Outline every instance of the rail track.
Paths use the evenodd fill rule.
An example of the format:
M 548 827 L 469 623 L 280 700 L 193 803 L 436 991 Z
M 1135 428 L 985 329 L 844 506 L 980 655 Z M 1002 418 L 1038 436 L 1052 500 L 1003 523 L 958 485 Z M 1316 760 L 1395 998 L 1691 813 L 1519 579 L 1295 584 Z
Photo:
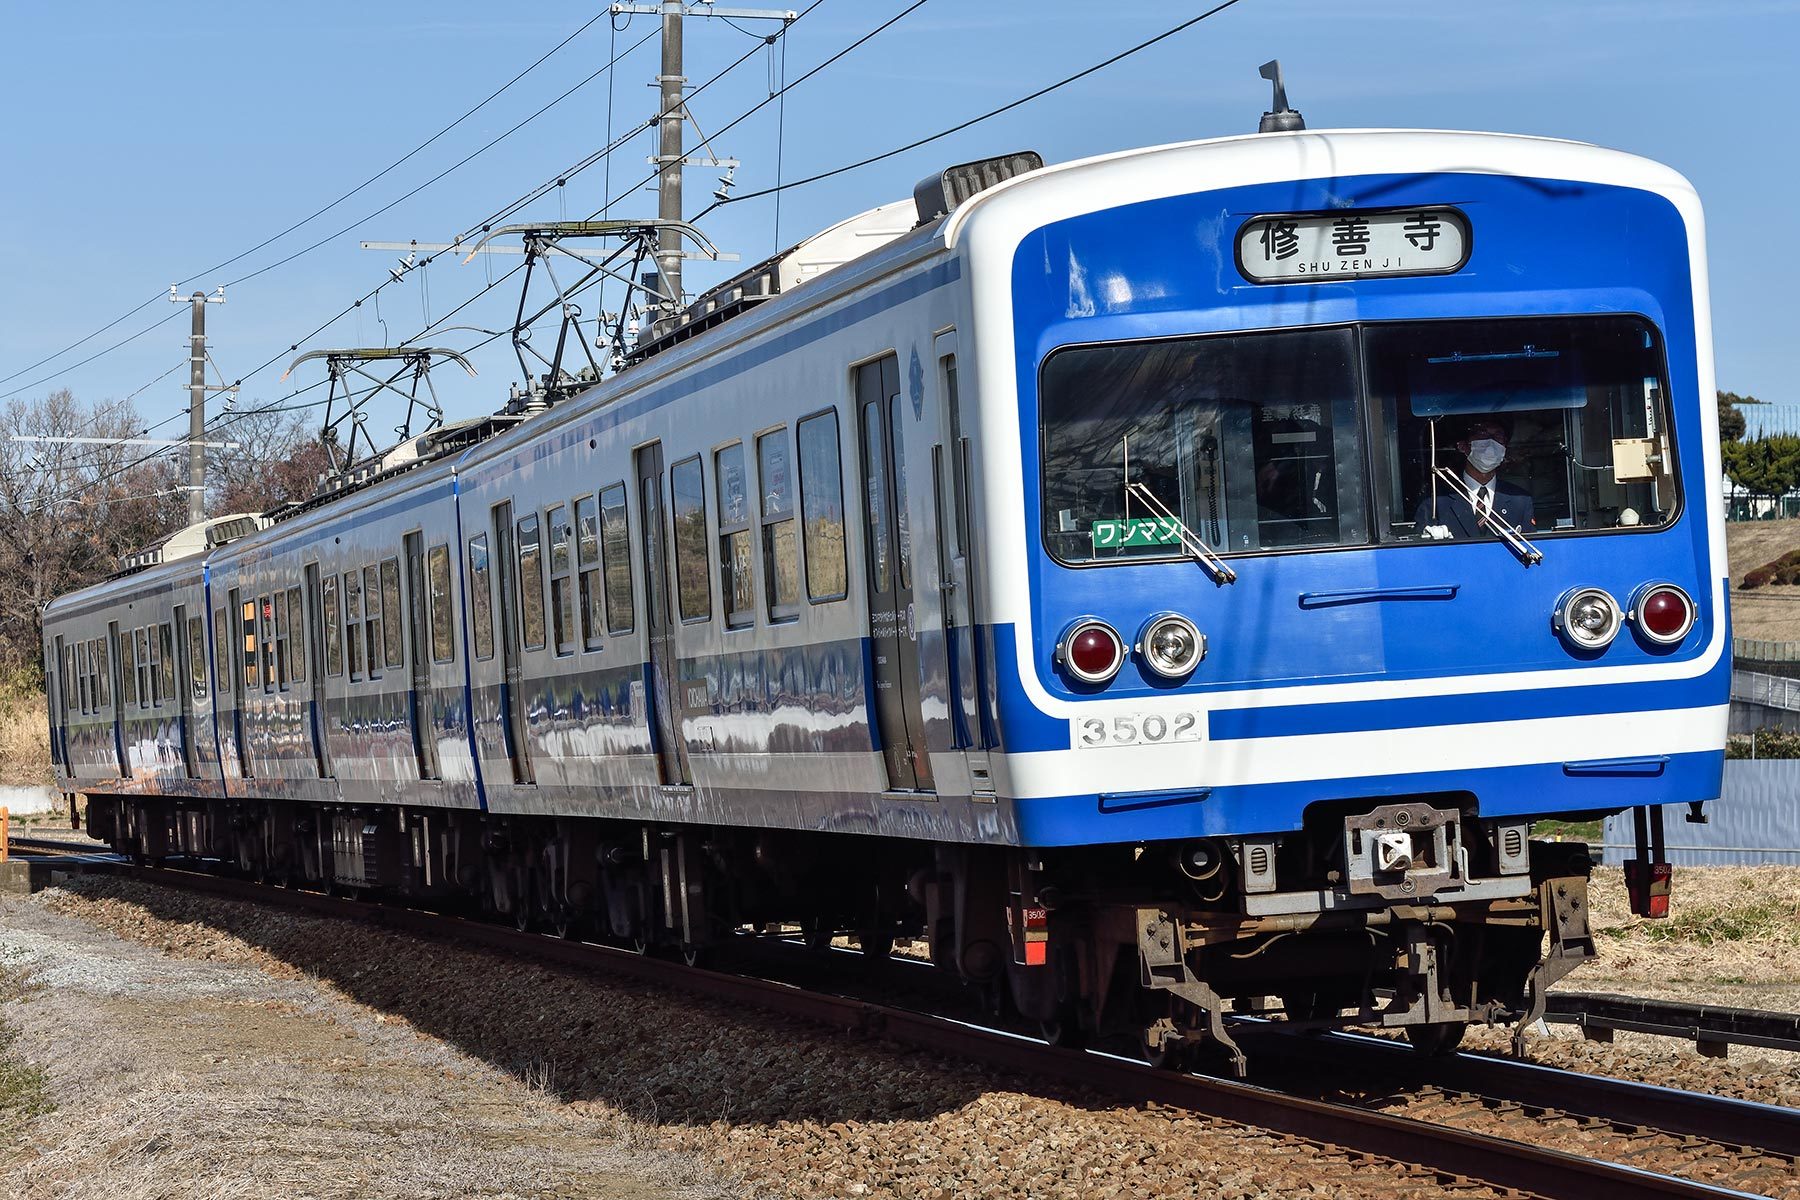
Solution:
M 303 890 L 268 887 L 183 864 L 142 865 L 49 839 L 13 838 L 15 851 L 67 858 L 86 869 L 379 926 L 628 977 L 732 1004 L 760 1009 L 1141 1104 L 1163 1105 L 1312 1144 L 1326 1153 L 1381 1160 L 1402 1173 L 1450 1188 L 1486 1188 L 1547 1198 L 1726 1197 L 1792 1187 L 1800 1145 L 1800 1115 L 1791 1110 L 1466 1054 L 1433 1061 L 1375 1039 L 1339 1035 L 1305 1038 L 1257 1030 L 1258 1055 L 1276 1064 L 1255 1083 L 1158 1071 L 1120 1056 L 1052 1047 L 1014 1031 L 884 1003 L 837 989 L 829 970 L 823 984 L 710 970 L 595 943 L 568 940 L 444 914 Z M 792 956 L 811 965 L 798 974 L 818 976 L 818 956 Z

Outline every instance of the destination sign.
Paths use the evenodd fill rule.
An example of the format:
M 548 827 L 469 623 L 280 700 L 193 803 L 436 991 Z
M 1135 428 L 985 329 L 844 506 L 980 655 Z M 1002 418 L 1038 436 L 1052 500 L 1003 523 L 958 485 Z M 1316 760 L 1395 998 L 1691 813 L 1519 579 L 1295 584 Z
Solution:
M 1242 225 L 1237 240 L 1237 259 L 1244 275 L 1255 283 L 1311 282 L 1326 279 L 1455 272 L 1466 262 L 1470 244 L 1468 220 L 1455 208 L 1426 208 L 1390 211 L 1260 216 Z

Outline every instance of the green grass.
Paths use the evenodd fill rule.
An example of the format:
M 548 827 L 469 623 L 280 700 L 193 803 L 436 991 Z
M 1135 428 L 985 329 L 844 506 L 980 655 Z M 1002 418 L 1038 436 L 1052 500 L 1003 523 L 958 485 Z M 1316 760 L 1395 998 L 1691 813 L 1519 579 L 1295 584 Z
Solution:
M 1668 921 L 1645 922 L 1634 930 L 1637 935 L 1651 941 L 1689 943 L 1705 947 L 1734 942 L 1758 942 L 1795 945 L 1800 943 L 1800 906 L 1792 902 L 1760 900 L 1722 905 L 1703 904 L 1689 908 L 1676 907 L 1674 914 Z
M 1536 822 L 1531 833 L 1534 838 L 1595 843 L 1601 841 L 1602 821 L 1597 819 L 1592 821 L 1571 822 L 1552 820 L 1545 820 Z

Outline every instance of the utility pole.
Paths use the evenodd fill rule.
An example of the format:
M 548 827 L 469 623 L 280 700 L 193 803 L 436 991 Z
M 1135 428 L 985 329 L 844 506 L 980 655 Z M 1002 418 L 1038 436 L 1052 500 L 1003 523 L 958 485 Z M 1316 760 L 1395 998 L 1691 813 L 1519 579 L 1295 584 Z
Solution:
M 190 342 L 190 429 L 187 444 L 189 474 L 188 491 L 188 520 L 191 525 L 204 521 L 205 453 L 205 397 L 208 389 L 205 378 L 206 354 L 205 310 L 208 303 L 223 303 L 225 299 L 223 285 L 212 296 L 198 290 L 186 298 L 179 295 L 177 285 L 172 284 L 169 299 L 175 303 L 189 302 L 193 306 Z
M 654 161 L 657 165 L 658 219 L 676 222 L 683 221 L 682 169 L 689 161 L 684 151 L 683 125 L 686 120 L 683 33 L 684 18 L 691 16 L 716 17 L 738 20 L 778 20 L 784 28 L 798 17 L 796 11 L 727 7 L 708 0 L 699 0 L 690 8 L 681 0 L 661 0 L 660 4 L 612 3 L 611 14 L 656 15 L 662 20 L 659 84 L 659 151 Z M 665 225 L 660 232 L 656 257 L 660 289 L 667 298 L 661 307 L 665 317 L 673 317 L 683 304 L 683 234 L 675 226 Z

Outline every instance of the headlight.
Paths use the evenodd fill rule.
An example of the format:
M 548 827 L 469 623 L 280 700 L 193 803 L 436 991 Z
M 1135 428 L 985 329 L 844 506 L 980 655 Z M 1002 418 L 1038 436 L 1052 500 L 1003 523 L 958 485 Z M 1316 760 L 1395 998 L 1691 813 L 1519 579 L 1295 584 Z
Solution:
M 1068 627 L 1056 648 L 1056 659 L 1073 676 L 1084 683 L 1097 684 L 1110 680 L 1118 671 L 1124 660 L 1124 647 L 1117 633 L 1106 623 L 1094 618 L 1085 618 Z
M 1651 583 L 1639 588 L 1632 602 L 1631 618 L 1641 636 L 1658 645 L 1667 646 L 1679 643 L 1691 629 L 1697 613 L 1692 600 L 1683 589 L 1669 583 Z
M 1136 650 L 1153 671 L 1166 678 L 1180 678 L 1190 673 L 1206 653 L 1206 640 L 1191 621 L 1181 615 L 1169 613 L 1152 617 L 1139 632 Z
M 1604 648 L 1615 638 L 1623 621 L 1619 607 L 1610 594 L 1601 588 L 1585 587 L 1569 590 L 1560 600 L 1556 608 L 1553 623 L 1558 633 L 1576 648 L 1592 650 Z

